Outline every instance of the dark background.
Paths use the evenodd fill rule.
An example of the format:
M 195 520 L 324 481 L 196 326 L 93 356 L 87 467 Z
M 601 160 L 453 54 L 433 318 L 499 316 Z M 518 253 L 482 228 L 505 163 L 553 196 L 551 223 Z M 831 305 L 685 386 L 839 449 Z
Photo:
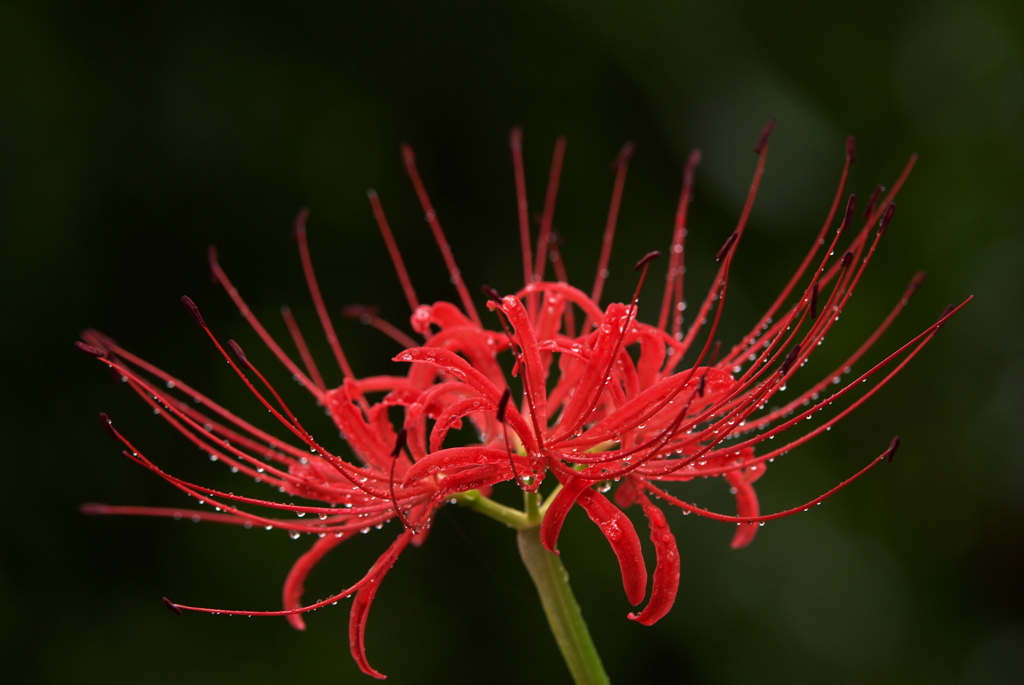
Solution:
M 836 484 L 902 434 L 898 458 L 812 512 L 767 525 L 746 551 L 729 550 L 730 526 L 669 513 L 683 556 L 683 585 L 673 613 L 651 629 L 630 622 L 614 560 L 594 528 L 577 512 L 562 537 L 563 555 L 611 677 L 616 683 L 1012 683 L 1024 675 L 1024 493 L 1021 288 L 1024 145 L 1024 6 L 1014 2 L 674 3 L 557 2 L 339 3 L 0 3 L 0 209 L 2 232 L 3 544 L 0 554 L 0 664 L 24 682 L 79 683 L 367 682 L 348 657 L 345 606 L 309 616 L 307 633 L 293 632 L 283 620 L 170 615 L 158 598 L 240 608 L 275 608 L 289 563 L 309 544 L 284 534 L 151 519 L 85 518 L 76 510 L 81 502 L 188 506 L 172 488 L 122 457 L 95 419 L 102 410 L 167 470 L 224 488 L 245 487 L 190 448 L 100 366 L 71 347 L 79 330 L 92 325 L 248 416 L 261 415 L 177 302 L 189 293 L 222 338 L 235 337 L 268 369 L 269 358 L 206 273 L 205 250 L 210 243 L 255 310 L 279 333 L 278 306 L 290 302 L 309 333 L 316 330 L 289 227 L 298 207 L 310 206 L 313 254 L 330 307 L 371 302 L 398 324 L 408 313 L 364 197 L 367 186 L 379 189 L 423 300 L 454 298 L 397 154 L 401 141 L 412 143 L 468 284 L 512 290 L 520 281 L 508 130 L 524 126 L 529 191 L 539 208 L 554 138 L 570 138 L 557 221 L 570 276 L 589 289 L 612 178 L 608 166 L 625 140 L 637 142 L 606 299 L 629 297 L 635 278 L 626 265 L 668 242 L 683 162 L 691 147 L 703 150 L 688 246 L 691 303 L 707 286 L 713 255 L 732 228 L 753 168 L 752 145 L 767 118 L 779 118 L 761 198 L 736 263 L 722 336 L 728 341 L 752 323 L 799 260 L 827 209 L 849 132 L 860 142 L 850 189 L 865 197 L 877 181 L 891 183 L 912 151 L 921 156 L 880 254 L 821 354 L 833 363 L 855 347 L 895 301 L 916 269 L 928 269 L 928 282 L 877 349 L 876 358 L 930 324 L 947 303 L 977 296 L 893 384 L 835 431 L 775 463 L 758 486 L 766 511 L 797 505 Z M 454 507 L 440 516 L 426 546 L 406 552 L 378 595 L 367 632 L 370 661 L 397 682 L 560 683 L 568 679 L 514 547 L 512 532 Z M 308 597 L 323 596 L 358 578 L 397 531 L 394 525 L 341 547 L 310 578 Z M 357 374 L 384 372 L 394 347 L 370 329 L 345 321 L 340 332 Z M 715 481 L 678 492 L 729 511 L 723 483 Z M 640 318 L 655 318 L 649 295 Z M 301 403 L 284 373 L 275 377 Z

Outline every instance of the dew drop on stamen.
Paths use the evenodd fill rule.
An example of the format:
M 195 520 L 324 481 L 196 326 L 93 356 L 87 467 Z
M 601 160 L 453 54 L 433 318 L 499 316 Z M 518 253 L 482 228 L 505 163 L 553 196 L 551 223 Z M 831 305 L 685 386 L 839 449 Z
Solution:
M 289 537 L 294 540 L 298 539 L 299 538 L 301 534 L 297 531 L 293 531 L 289 532 Z

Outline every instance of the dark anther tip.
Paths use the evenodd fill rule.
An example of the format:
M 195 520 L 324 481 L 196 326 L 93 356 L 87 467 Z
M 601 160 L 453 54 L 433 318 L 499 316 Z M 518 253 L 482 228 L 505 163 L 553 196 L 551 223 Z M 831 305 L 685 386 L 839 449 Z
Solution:
M 379 312 L 379 308 L 372 305 L 366 305 L 355 304 L 351 305 L 347 305 L 342 308 L 342 316 L 349 319 L 357 319 L 366 316 L 376 316 Z
M 399 456 L 406 445 L 407 439 L 407 430 L 403 428 L 397 433 L 395 445 L 391 453 L 391 458 L 396 458 Z
M 716 254 L 716 262 L 721 262 L 727 255 L 740 236 L 738 232 L 733 232 Z
M 810 316 L 812 320 L 816 319 L 818 315 L 819 285 L 817 279 L 813 284 L 810 299 Z
M 687 159 L 686 166 L 686 171 L 692 174 L 697 165 L 701 162 L 702 156 L 700 150 L 694 148 L 690 153 Z
M 856 194 L 851 194 L 848 201 L 843 221 L 839 229 L 848 229 L 850 225 L 856 204 Z
M 499 423 L 504 423 L 508 404 L 511 397 L 511 390 L 507 386 L 503 391 L 497 407 L 496 418 Z
M 844 253 L 843 257 L 841 259 L 841 267 L 845 268 L 849 266 L 852 261 L 853 257 L 852 251 L 848 251 Z
M 112 425 L 112 423 L 108 416 L 105 412 L 100 412 L 99 416 L 101 423 L 106 431 L 118 442 L 122 442 L 121 438 Z
M 193 300 L 187 296 L 183 296 L 181 300 L 199 328 L 204 331 L 208 328 L 205 322 Z
M 889 446 L 883 456 L 887 461 L 891 463 L 898 448 L 900 444 L 900 438 L 897 434 L 892 440 Z
M 846 144 L 846 153 L 847 159 L 851 164 L 855 161 L 856 155 L 856 142 L 854 137 L 851 135 L 847 137 Z
M 124 441 L 114 428 L 111 421 L 106 413 L 102 412 L 99 415 L 101 423 L 110 436 L 120 443 Z
M 481 288 L 483 292 L 489 299 L 494 301 L 499 304 L 502 304 L 503 300 L 499 292 L 494 288 L 488 285 L 482 285 Z
M 875 188 L 869 198 L 867 205 L 863 214 L 865 218 L 869 217 L 873 212 L 876 204 L 881 194 L 885 190 L 885 186 L 878 184 Z
M 309 209 L 304 207 L 300 209 L 293 223 L 293 237 L 298 238 L 305 234 L 309 213 Z
M 896 208 L 895 202 L 890 202 L 883 214 L 883 215 L 879 223 L 879 232 L 885 232 L 895 212 Z
M 404 164 L 408 166 L 414 165 L 416 161 L 416 157 L 415 153 L 410 145 L 406 143 L 401 143 L 401 153 Z
M 656 250 L 648 253 L 642 258 L 638 261 L 634 267 L 634 271 L 639 271 L 649 264 L 653 260 L 661 256 L 661 252 Z
M 183 613 L 180 607 L 174 603 L 166 597 L 162 597 L 161 599 L 164 605 L 173 612 L 178 615 L 182 615 Z
M 214 284 L 218 284 L 218 280 L 216 272 L 219 262 L 218 253 L 215 245 L 209 245 L 207 252 L 207 259 L 210 270 L 210 274 L 211 280 Z
M 230 338 L 227 342 L 229 348 L 235 357 L 238 364 L 244 368 L 250 370 L 253 368 L 244 352 L 238 343 Z
M 631 141 L 627 141 L 623 146 L 612 165 L 613 170 L 618 170 L 629 163 L 631 157 L 635 149 L 635 143 Z
M 699 380 L 698 385 L 696 392 L 698 397 L 703 397 L 705 392 L 706 383 L 707 375 L 702 375 Z
M 914 294 L 920 287 L 926 279 L 926 271 L 920 271 L 914 275 L 908 287 L 906 295 L 908 298 Z
M 784 375 L 789 371 L 797 359 L 800 349 L 800 345 L 798 344 L 791 349 L 780 368 L 781 373 Z
M 777 122 L 773 117 L 766 124 L 761 133 L 753 152 L 758 155 L 762 154 L 770 136 Z
M 76 348 L 85 353 L 93 356 L 102 358 L 106 356 L 106 354 L 103 350 L 88 344 L 81 341 L 77 341 L 74 343 Z
M 955 310 L 955 306 L 949 303 L 944 309 L 939 318 L 937 319 L 936 324 L 940 324 Z

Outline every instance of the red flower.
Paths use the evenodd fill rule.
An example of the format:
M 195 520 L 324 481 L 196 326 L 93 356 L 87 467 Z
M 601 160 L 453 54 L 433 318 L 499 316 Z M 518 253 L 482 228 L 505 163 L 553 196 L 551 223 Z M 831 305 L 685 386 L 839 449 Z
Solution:
M 315 279 L 306 241 L 305 212 L 296 221 L 296 235 L 309 288 L 344 381 L 328 390 L 288 310 L 284 318 L 303 366 L 295 363 L 252 314 L 211 252 L 212 273 L 285 368 L 329 411 L 357 460 L 341 458 L 311 435 L 233 340 L 222 346 L 188 297 L 182 299 L 197 323 L 251 391 L 293 437 L 287 441 L 264 432 L 96 332 L 87 332 L 78 346 L 103 360 L 168 422 L 213 459 L 308 504 L 247 498 L 186 482 L 160 469 L 102 417 L 129 457 L 212 509 L 199 511 L 85 505 L 85 512 L 171 516 L 288 530 L 292 535 L 315 534 L 320 539 L 296 562 L 285 583 L 283 611 L 224 611 L 167 603 L 172 609 L 255 615 L 285 615 L 295 628 L 303 628 L 302 613 L 353 595 L 349 645 L 362 671 L 383 678 L 366 660 L 363 638 L 366 617 L 379 584 L 408 544 L 422 542 L 437 509 L 453 499 L 478 498 L 499 482 L 511 481 L 528 493 L 539 493 L 549 473 L 558 481 L 540 508 L 542 543 L 553 551 L 566 514 L 577 503 L 600 528 L 619 560 L 627 599 L 635 606 L 643 601 L 648 585 L 640 538 L 623 509 L 637 503 L 648 523 L 657 562 L 649 602 L 633 619 L 649 626 L 670 610 L 679 588 L 680 556 L 658 499 L 699 515 L 738 524 L 733 547 L 749 545 L 760 524 L 816 504 L 895 453 L 899 438 L 858 473 L 810 503 L 775 514 L 761 515 L 753 485 L 772 460 L 825 431 L 885 385 L 926 344 L 958 307 L 880 362 L 854 377 L 851 370 L 886 329 L 924 277 L 918 273 L 889 316 L 837 370 L 777 407 L 771 405 L 839 318 L 892 218 L 895 198 L 913 164 L 913 158 L 884 199 L 877 189 L 858 223 L 853 195 L 835 229 L 848 169 L 855 155 L 851 138 L 833 204 L 810 251 L 770 309 L 736 345 L 723 351 L 716 339 L 732 262 L 743 235 L 766 161 L 770 123 L 757 145 L 758 164 L 738 226 L 718 253 L 719 270 L 690 327 L 683 327 L 683 246 L 697 152 L 686 165 L 657 325 L 638 321 L 638 295 L 655 252 L 638 262 L 639 282 L 632 302 L 599 306 L 631 149 L 627 144 L 620 156 L 600 261 L 590 295 L 568 284 L 551 228 L 565 142 L 557 143 L 535 251 L 530 234 L 519 130 L 511 137 L 525 287 L 507 297 L 485 287 L 494 327 L 485 327 L 466 288 L 408 148 L 403 149 L 406 166 L 462 304 L 420 305 L 375 192 L 369 192 L 372 206 L 412 311 L 411 327 L 424 339 L 419 344 L 366 308 L 349 309 L 406 347 L 393 359 L 404 366 L 393 375 L 357 378 L 346 360 Z M 403 530 L 360 582 L 319 603 L 301 606 L 302 583 L 313 566 L 338 543 L 397 517 Z M 736 516 L 710 512 L 669 493 L 670 482 L 722 475 L 736 497 Z M 470 422 L 480 439 L 470 446 L 449 446 L 448 433 Z M 511 381 L 499 361 L 504 354 L 515 360 Z M 766 450 L 763 443 L 784 432 L 783 445 Z M 555 280 L 544 280 L 546 262 L 554 264 Z M 603 494 L 615 483 L 614 503 Z

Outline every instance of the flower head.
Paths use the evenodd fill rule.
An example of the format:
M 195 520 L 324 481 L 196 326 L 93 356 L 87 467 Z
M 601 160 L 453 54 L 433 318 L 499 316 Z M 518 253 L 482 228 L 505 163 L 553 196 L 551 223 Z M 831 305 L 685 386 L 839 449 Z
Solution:
M 828 429 L 884 386 L 932 337 L 957 308 L 948 308 L 938 321 L 874 366 L 853 371 L 920 285 L 924 274 L 916 274 L 890 314 L 837 369 L 779 404 L 778 397 L 840 317 L 893 217 L 895 199 L 913 164 L 913 158 L 885 196 L 878 190 L 859 214 L 852 194 L 843 206 L 844 187 L 855 149 L 850 138 L 837 192 L 813 245 L 766 314 L 734 346 L 722 346 L 716 335 L 725 303 L 732 264 L 742 239 L 767 158 L 770 123 L 756 146 L 757 167 L 739 222 L 718 253 L 718 272 L 688 327 L 683 322 L 683 254 L 697 152 L 687 160 L 656 323 L 640 322 L 639 294 L 656 252 L 639 260 L 636 293 L 630 302 L 600 305 L 631 148 L 620 153 L 599 265 L 589 293 L 569 284 L 551 226 L 565 142 L 558 140 L 537 237 L 531 236 L 519 130 L 511 138 L 525 286 L 510 295 L 485 287 L 487 314 L 482 317 L 463 281 L 409 148 L 403 148 L 404 161 L 461 303 L 420 303 L 377 195 L 370 190 L 371 205 L 412 311 L 411 327 L 419 342 L 363 306 L 346 310 L 390 336 L 401 346 L 392 375 L 359 378 L 349 365 L 316 280 L 306 238 L 306 213 L 301 213 L 294 227 L 304 271 L 322 326 L 344 379 L 336 389 L 327 387 L 289 310 L 283 316 L 301 365 L 268 332 L 248 308 L 211 250 L 211 270 L 262 341 L 333 419 L 352 454 L 347 457 L 312 436 L 235 341 L 220 342 L 189 297 L 182 300 L 199 327 L 244 383 L 289 434 L 288 440 L 263 431 L 94 330 L 85 333 L 79 347 L 101 359 L 170 424 L 213 459 L 288 496 L 265 500 L 235 495 L 182 480 L 156 465 L 103 417 L 104 422 L 130 458 L 208 507 L 195 511 L 86 504 L 85 512 L 170 516 L 287 530 L 292 536 L 316 535 L 314 545 L 297 560 L 285 582 L 280 611 L 226 611 L 166 603 L 175 610 L 284 616 L 301 630 L 303 613 L 351 596 L 350 647 L 362 671 L 383 678 L 366 660 L 363 636 L 367 614 L 380 583 L 407 545 L 422 542 L 438 508 L 454 500 L 522 528 L 539 525 L 542 544 L 553 552 L 566 514 L 578 504 L 598 526 L 618 558 L 628 602 L 639 606 L 647 595 L 648 577 L 639 536 L 624 510 L 636 504 L 648 524 L 656 560 L 648 603 L 629 617 L 649 626 L 667 613 L 676 599 L 680 575 L 680 555 L 659 500 L 698 515 L 737 524 L 732 547 L 749 545 L 760 525 L 820 502 L 895 452 L 899 438 L 850 478 L 809 503 L 773 514 L 761 514 L 754 486 L 771 461 Z M 402 532 L 359 582 L 318 603 L 301 604 L 304 580 L 317 562 L 344 540 L 396 518 Z M 713 512 L 684 500 L 675 483 L 721 476 L 736 499 L 736 515 Z M 519 513 L 487 499 L 491 487 L 506 482 L 523 490 L 534 507 Z M 459 445 L 449 434 L 469 423 L 476 431 L 477 441 Z

